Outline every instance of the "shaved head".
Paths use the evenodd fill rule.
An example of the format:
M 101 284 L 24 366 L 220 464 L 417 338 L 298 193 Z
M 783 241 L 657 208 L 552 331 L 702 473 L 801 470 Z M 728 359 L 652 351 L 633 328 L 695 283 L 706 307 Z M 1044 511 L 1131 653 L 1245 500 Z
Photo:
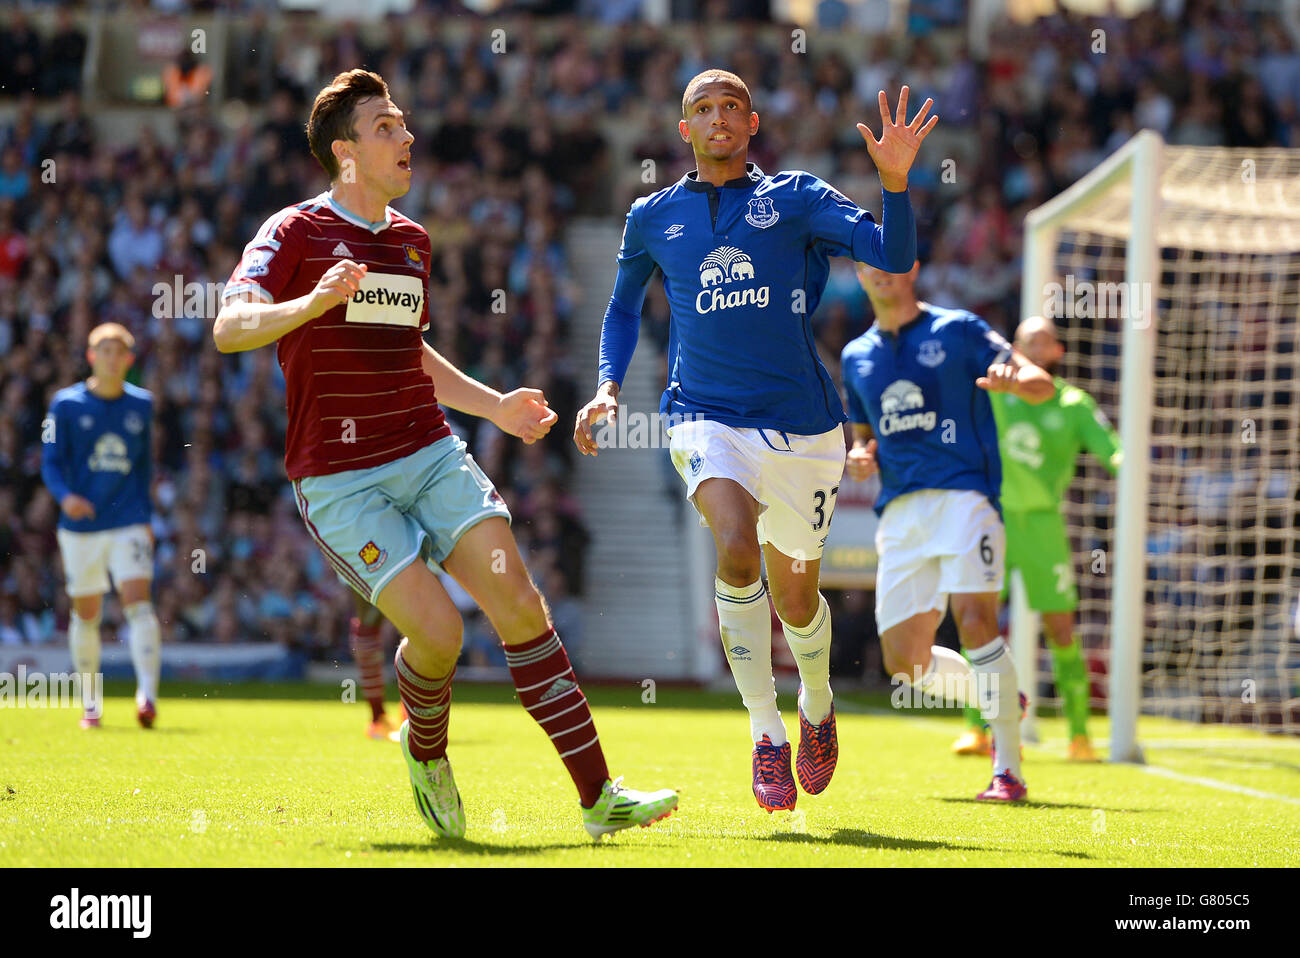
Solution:
M 747 85 L 735 74 L 721 69 L 711 69 L 698 74 L 690 80 L 684 92 L 682 102 L 682 116 L 686 117 L 691 102 L 703 87 L 713 84 L 719 84 L 732 88 L 732 92 L 745 103 L 747 110 L 752 110 L 752 101 Z
M 1056 326 L 1053 321 L 1042 316 L 1030 316 L 1020 323 L 1015 332 L 1015 341 L 1020 342 L 1028 341 L 1037 333 L 1045 333 L 1053 340 L 1059 342 L 1059 337 Z
M 1064 347 L 1059 338 L 1057 329 L 1053 321 L 1043 316 L 1031 316 L 1022 321 L 1016 329 L 1014 340 L 1016 348 L 1032 362 L 1049 372 L 1054 372 L 1065 352 Z

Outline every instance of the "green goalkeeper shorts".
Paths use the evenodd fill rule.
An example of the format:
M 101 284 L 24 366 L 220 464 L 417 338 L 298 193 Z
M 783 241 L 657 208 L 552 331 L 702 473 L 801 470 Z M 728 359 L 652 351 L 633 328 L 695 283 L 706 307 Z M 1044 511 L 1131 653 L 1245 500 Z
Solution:
M 1057 511 L 1007 512 L 1003 513 L 1006 536 L 1007 577 L 1003 592 L 1004 598 L 1009 588 L 1011 570 L 1018 570 L 1025 584 L 1030 608 L 1038 612 L 1062 612 L 1075 610 L 1079 604 L 1069 541 L 1061 514 Z

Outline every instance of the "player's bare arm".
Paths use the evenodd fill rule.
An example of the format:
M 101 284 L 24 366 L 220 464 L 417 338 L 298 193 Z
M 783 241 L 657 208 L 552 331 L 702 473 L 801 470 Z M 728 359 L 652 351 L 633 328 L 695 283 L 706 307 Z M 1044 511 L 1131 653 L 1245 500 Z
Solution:
M 310 293 L 282 303 L 267 303 L 259 301 L 250 293 L 241 293 L 231 298 L 221 309 L 214 324 L 213 337 L 219 352 L 228 353 L 252 350 L 276 341 L 300 326 L 347 302 L 358 289 L 368 267 L 345 258 L 326 271 Z
M 612 380 L 607 380 L 600 385 L 595 396 L 577 414 L 573 439 L 581 454 L 596 456 L 598 451 L 592 432 L 593 426 L 607 419 L 614 423 L 617 413 L 617 399 L 620 388 L 618 383 Z
M 544 437 L 557 420 L 557 414 L 549 407 L 542 391 L 530 388 L 519 388 L 503 394 L 473 379 L 457 369 L 425 342 L 423 346 L 422 369 L 433 380 L 436 393 L 442 405 L 489 420 L 505 432 L 520 438 L 528 445 Z
M 1014 348 L 1007 363 L 995 363 L 989 366 L 986 375 L 976 380 L 976 385 L 990 392 L 1009 392 L 1031 404 L 1038 404 L 1048 400 L 1055 394 L 1055 386 L 1049 373 L 1031 362 Z
M 852 423 L 853 444 L 847 455 L 846 470 L 851 478 L 858 481 L 864 480 L 877 473 L 879 468 L 877 457 L 877 443 L 870 425 L 859 423 Z
M 856 125 L 864 139 L 869 153 L 878 170 L 882 185 L 888 192 L 902 192 L 908 188 L 908 173 L 921 144 L 938 122 L 938 116 L 933 116 L 926 123 L 926 117 L 933 104 L 933 99 L 927 99 L 911 122 L 907 122 L 908 86 L 904 85 L 901 89 L 896 112 L 891 119 L 887 94 L 883 90 L 877 95 L 882 125 L 882 134 L 878 140 L 864 123 Z

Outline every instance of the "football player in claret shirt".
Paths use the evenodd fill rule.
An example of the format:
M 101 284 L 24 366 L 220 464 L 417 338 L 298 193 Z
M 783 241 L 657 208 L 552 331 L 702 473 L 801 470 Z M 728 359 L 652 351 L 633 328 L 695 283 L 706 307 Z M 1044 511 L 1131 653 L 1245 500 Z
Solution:
M 1070 761 L 1088 762 L 1097 760 L 1087 733 L 1090 684 L 1080 642 L 1074 632 L 1074 611 L 1079 604 L 1069 540 L 1060 508 L 1073 475 L 1080 450 L 1087 448 L 1113 476 L 1122 462 L 1119 437 L 1092 397 L 1085 391 L 1053 375 L 1054 395 L 1038 405 L 1022 402 L 1012 394 L 994 393 L 990 397 L 997 426 L 1002 472 L 1002 501 L 1007 534 L 1006 567 L 1022 576 L 1030 608 L 1041 614 L 1052 658 L 1055 683 L 1062 701 L 1070 738 L 1067 754 Z M 1052 320 L 1036 315 L 1023 321 L 1016 330 L 1015 345 L 1028 359 L 1051 373 L 1065 353 Z M 966 708 L 968 729 L 952 746 L 957 754 L 988 754 L 989 744 L 978 709 Z
M 449 428 L 438 402 L 485 418 L 529 444 L 545 436 L 556 419 L 539 390 L 518 389 L 503 395 L 462 374 L 425 343 L 430 247 L 427 231 L 386 204 L 409 191 L 412 136 L 379 75 L 356 69 L 340 74 L 317 95 L 306 130 L 312 152 L 331 178 L 331 190 L 270 216 L 248 245 L 224 292 L 213 336 L 221 352 L 236 352 L 275 343 L 287 386 L 286 467 L 303 522 L 341 580 L 382 612 L 404 636 L 396 657 L 399 690 L 407 715 L 399 731 L 417 809 L 430 829 L 441 836 L 462 837 L 467 823 L 446 753 L 452 678 L 461 647 L 463 621 L 427 560 L 433 560 L 458 581 L 483 609 L 501 637 L 520 703 L 547 734 L 577 787 L 585 828 L 594 838 L 633 825 L 646 825 L 667 815 L 678 805 L 674 791 L 637 792 L 610 779 L 591 714 L 543 600 L 520 559 L 503 499 Z
M 872 327 L 842 350 L 842 370 L 855 440 L 846 469 L 858 481 L 879 471 L 882 486 L 874 508 L 881 519 L 877 531 L 876 615 L 885 667 L 892 676 L 927 691 L 942 683 L 944 691 L 973 690 L 993 734 L 993 780 L 978 799 L 1015 802 L 1027 794 L 1020 767 L 1020 721 L 1024 706 L 1009 648 L 999 634 L 996 610 L 1004 575 L 1005 534 L 999 504 L 1001 473 L 990 393 L 1007 392 L 1031 404 L 1045 401 L 1054 391 L 1049 374 L 1026 359 L 980 317 L 965 311 L 939 308 L 917 301 L 913 288 L 919 264 L 900 276 L 860 263 L 858 273 L 876 314 Z M 961 642 L 971 661 L 933 641 L 950 599 Z
M 573 438 L 583 454 L 597 454 L 591 426 L 617 411 L 617 396 L 635 348 L 646 283 L 659 268 L 670 305 L 669 381 L 659 411 L 670 419 L 670 451 L 689 498 L 713 533 L 717 554 L 715 596 L 724 653 L 750 719 L 752 788 L 759 806 L 769 811 L 794 809 L 797 800 L 789 743 L 773 684 L 769 598 L 759 572 L 765 560 L 771 596 L 800 673 L 798 780 L 809 795 L 826 789 L 839 755 L 829 673 L 831 626 L 828 604 L 818 591 L 820 561 L 845 463 L 844 412 L 836 389 L 816 352 L 810 321 L 827 283 L 829 256 L 852 256 L 892 270 L 907 271 L 915 258 L 915 227 L 906 178 L 919 146 L 938 120 L 926 120 L 931 100 L 907 123 L 908 88 L 903 86 L 894 118 L 883 90 L 879 95 L 882 138 L 858 124 L 883 186 L 883 224 L 817 177 L 797 170 L 768 175 L 747 161 L 749 143 L 760 127 L 746 84 L 733 73 L 711 69 L 693 78 L 684 91 L 679 135 L 693 150 L 696 169 L 665 189 L 635 201 L 626 219 L 614 291 L 603 322 L 597 394 L 578 414 Z
M 100 627 L 103 594 L 108 590 L 110 574 L 122 605 L 137 684 L 137 718 L 142 727 L 151 728 L 155 720 L 161 662 L 161 631 L 151 599 L 153 564 L 152 506 L 150 496 L 153 398 L 148 391 L 124 381 L 134 358 L 134 337 L 119 323 L 104 323 L 90 331 L 86 356 L 93 370 L 89 379 L 55 393 L 43 435 L 42 479 L 61 508 L 57 536 L 72 607 L 68 636 L 75 670 L 82 677 L 83 729 L 100 727 L 102 704 L 97 697 L 101 650 Z

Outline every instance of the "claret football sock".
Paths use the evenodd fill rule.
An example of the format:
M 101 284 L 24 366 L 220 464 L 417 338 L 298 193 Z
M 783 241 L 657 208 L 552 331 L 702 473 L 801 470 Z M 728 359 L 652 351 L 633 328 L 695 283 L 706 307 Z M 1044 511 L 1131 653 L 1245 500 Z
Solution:
M 362 692 L 372 711 L 372 721 L 377 721 L 384 716 L 384 693 L 383 656 L 380 622 L 372 626 L 364 626 L 358 616 L 350 619 L 349 639 L 354 659 L 358 668 Z
M 443 757 L 446 753 L 452 684 L 455 668 L 443 677 L 436 678 L 420 675 L 406 661 L 399 646 L 395 661 L 400 696 L 408 717 L 408 746 L 411 756 L 418 761 L 425 762 Z
M 715 577 L 715 599 L 718 611 L 720 634 L 725 654 L 738 690 L 749 714 L 752 740 L 756 745 L 766 734 L 773 745 L 780 747 L 789 740 L 778 708 L 771 661 L 772 651 L 771 615 L 766 588 L 761 579 L 749 585 L 734 587 Z
M 541 635 L 521 644 L 504 646 L 507 663 L 520 703 L 548 736 L 568 771 L 579 793 L 581 805 L 589 809 L 597 802 L 609 774 L 592 715 L 559 637 L 552 627 Z

